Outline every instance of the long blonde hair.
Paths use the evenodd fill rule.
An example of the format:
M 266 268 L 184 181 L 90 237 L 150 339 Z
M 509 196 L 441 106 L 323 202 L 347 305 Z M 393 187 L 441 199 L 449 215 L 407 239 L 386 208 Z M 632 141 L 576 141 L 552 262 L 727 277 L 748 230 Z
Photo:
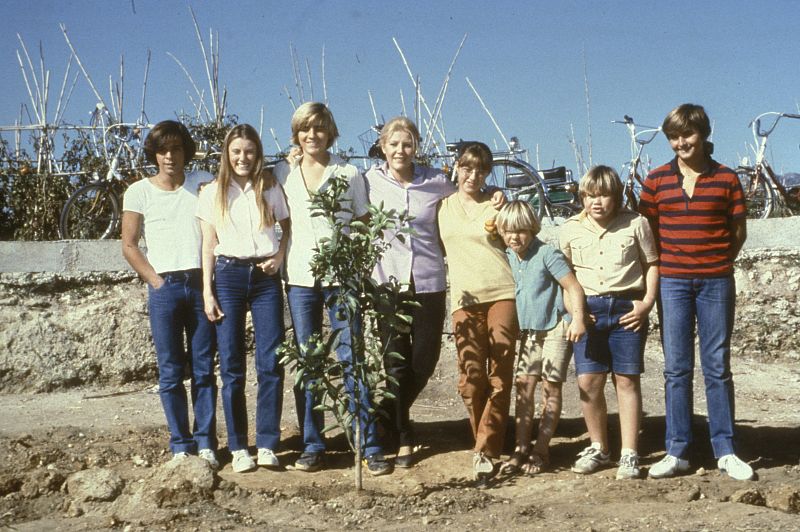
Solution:
M 228 189 L 234 172 L 229 158 L 229 147 L 232 142 L 239 138 L 251 141 L 256 145 L 256 158 L 255 165 L 248 179 L 251 183 L 256 194 L 256 200 L 260 214 L 260 228 L 271 226 L 275 224 L 274 214 L 264 198 L 264 192 L 274 186 L 274 178 L 268 173 L 264 176 L 263 167 L 264 156 L 262 143 L 256 130 L 250 124 L 239 124 L 231 129 L 226 136 L 224 141 L 221 158 L 221 162 L 217 179 L 218 187 L 216 193 L 216 203 L 223 220 L 228 214 Z

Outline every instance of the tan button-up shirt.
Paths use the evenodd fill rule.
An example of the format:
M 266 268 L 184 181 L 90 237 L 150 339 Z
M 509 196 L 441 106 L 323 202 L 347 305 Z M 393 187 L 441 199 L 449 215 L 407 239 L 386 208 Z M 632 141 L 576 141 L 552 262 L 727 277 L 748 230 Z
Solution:
M 650 226 L 646 219 L 640 215 L 628 210 L 621 210 L 606 228 L 601 227 L 584 213 L 572 217 L 566 221 L 560 230 L 559 237 L 560 248 L 573 266 L 577 279 L 587 295 L 597 295 L 623 292 L 633 290 L 645 290 L 644 265 L 658 263 L 658 253 Z

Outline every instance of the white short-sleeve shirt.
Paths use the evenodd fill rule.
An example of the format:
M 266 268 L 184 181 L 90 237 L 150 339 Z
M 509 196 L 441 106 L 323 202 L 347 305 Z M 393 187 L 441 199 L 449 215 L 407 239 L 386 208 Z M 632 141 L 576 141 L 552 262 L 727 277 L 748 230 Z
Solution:
M 300 168 L 300 163 L 292 167 L 287 162 L 281 162 L 273 172 L 279 183 L 284 187 L 292 223 L 292 232 L 287 251 L 285 274 L 287 284 L 309 287 L 315 286 L 316 279 L 311 271 L 310 266 L 318 240 L 331 235 L 332 229 L 327 220 L 321 216 L 312 217 L 310 195 L 306 187 Z M 324 172 L 319 192 L 328 188 L 333 177 L 345 176 L 349 185 L 342 203 L 352 212 L 340 212 L 339 218 L 345 220 L 361 217 L 367 213 L 368 198 L 364 178 L 356 167 L 347 163 L 336 155 L 331 155 L 330 161 Z
M 199 186 L 214 179 L 212 174 L 203 171 L 187 172 L 183 185 L 173 191 L 163 190 L 155 185 L 147 178 L 137 181 L 128 188 L 123 197 L 123 211 L 135 212 L 143 216 L 142 230 L 146 246 L 146 257 L 157 273 L 200 268 L 201 262 L 201 235 L 199 223 L 195 215 L 197 208 Z
M 216 205 L 216 197 L 218 186 L 217 180 L 202 189 L 200 193 L 196 214 L 198 218 L 214 226 L 219 243 L 214 250 L 215 257 L 221 255 L 243 259 L 273 256 L 279 249 L 280 242 L 274 226 L 261 227 L 261 216 L 256 200 L 256 192 L 249 180 L 243 189 L 232 179 L 228 191 L 227 212 L 224 218 Z M 264 199 L 274 215 L 275 221 L 282 221 L 289 217 L 288 210 L 282 189 L 277 185 L 263 192 Z

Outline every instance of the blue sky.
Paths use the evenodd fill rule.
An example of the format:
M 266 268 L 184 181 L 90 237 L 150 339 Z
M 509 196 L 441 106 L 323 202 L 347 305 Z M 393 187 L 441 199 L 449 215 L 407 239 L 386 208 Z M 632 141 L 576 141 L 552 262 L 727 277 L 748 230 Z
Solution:
M 625 128 L 610 123 L 628 113 L 642 123 L 658 125 L 669 110 L 686 100 L 704 105 L 715 123 L 716 158 L 733 166 L 752 139 L 746 124 L 764 111 L 798 112 L 800 97 L 797 24 L 800 7 L 795 1 L 594 1 L 517 1 L 473 2 L 408 0 L 399 2 L 317 0 L 275 1 L 35 0 L 27 4 L 3 0 L 3 18 L 0 22 L 0 63 L 5 73 L 0 99 L 0 125 L 14 124 L 21 103 L 29 102 L 15 54 L 19 32 L 37 61 L 39 42 L 43 45 L 46 68 L 51 70 L 51 107 L 55 105 L 69 51 L 57 24 L 63 22 L 87 70 L 108 99 L 108 75 L 118 77 L 120 54 L 125 57 L 125 117 L 132 120 L 138 114 L 146 51 L 152 52 L 146 111 L 151 122 L 173 117 L 177 110 L 191 111 L 189 81 L 166 52 L 176 54 L 206 91 L 205 71 L 187 6 L 192 5 L 206 40 L 210 27 L 220 34 L 220 80 L 228 89 L 229 111 L 258 127 L 260 111 L 264 107 L 266 152 L 276 151 L 267 129 L 274 128 L 282 145 L 287 145 L 292 108 L 282 88 L 288 86 L 296 100 L 289 50 L 290 42 L 296 48 L 308 97 L 305 61 L 310 63 L 316 99 L 321 99 L 321 51 L 325 45 L 328 97 L 342 135 L 339 146 L 360 149 L 357 135 L 374 123 L 367 92 L 371 90 L 379 115 L 388 118 L 401 113 L 400 91 L 411 114 L 415 92 L 391 38 L 397 37 L 431 107 L 462 35 L 469 34 L 453 74 L 442 111 L 447 137 L 500 142 L 499 136 L 466 83 L 468 75 L 508 137 L 514 135 L 533 151 L 538 143 L 542 167 L 555 163 L 577 167 L 568 139 L 571 124 L 588 159 L 588 133 L 584 89 L 584 49 L 590 90 L 593 162 L 618 166 L 630 156 Z M 773 162 L 778 170 L 800 171 L 800 120 L 782 122 L 771 140 Z M 80 78 L 64 118 L 71 123 L 86 122 L 95 100 L 85 81 Z M 662 135 L 647 150 L 658 165 L 672 155 Z

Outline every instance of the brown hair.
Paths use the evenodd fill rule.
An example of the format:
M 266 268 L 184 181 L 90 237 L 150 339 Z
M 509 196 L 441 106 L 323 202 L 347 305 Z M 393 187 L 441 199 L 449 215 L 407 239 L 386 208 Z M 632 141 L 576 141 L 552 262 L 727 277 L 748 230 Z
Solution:
M 145 139 L 143 148 L 148 162 L 152 164 L 157 164 L 156 153 L 162 150 L 171 142 L 176 141 L 180 142 L 183 150 L 184 160 L 184 166 L 188 165 L 194 156 L 196 151 L 196 145 L 185 125 L 179 122 L 170 120 L 160 122 L 153 127 Z
M 493 156 L 491 151 L 487 145 L 481 142 L 474 142 L 465 147 L 458 158 L 457 162 L 458 166 L 466 166 L 475 167 L 484 174 L 488 175 L 492 169 Z
M 709 118 L 702 106 L 689 103 L 684 103 L 675 108 L 667 115 L 662 124 L 662 130 L 668 138 L 673 138 L 683 133 L 698 132 L 705 141 L 711 134 L 711 127 Z

